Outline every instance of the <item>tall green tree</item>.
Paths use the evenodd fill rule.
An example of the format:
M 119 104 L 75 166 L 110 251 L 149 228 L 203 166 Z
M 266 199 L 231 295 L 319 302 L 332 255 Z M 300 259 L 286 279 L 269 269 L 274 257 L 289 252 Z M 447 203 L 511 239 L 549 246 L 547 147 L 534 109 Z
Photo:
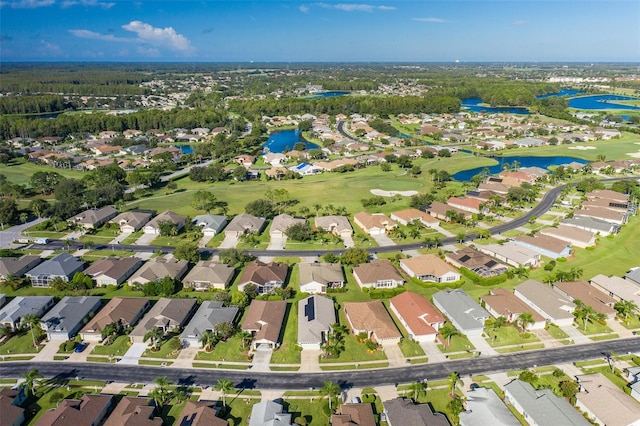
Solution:
M 327 395 L 329 400 L 329 409 L 331 412 L 332 408 L 332 401 L 341 391 L 341 389 L 339 385 L 334 383 L 330 381 L 325 381 L 324 384 L 323 389 L 322 387 L 321 392 Z
M 220 391 L 222 398 L 223 403 L 223 407 L 226 407 L 226 395 L 232 392 L 234 388 L 233 382 L 227 379 L 218 379 L 217 383 L 215 387 L 216 390 Z

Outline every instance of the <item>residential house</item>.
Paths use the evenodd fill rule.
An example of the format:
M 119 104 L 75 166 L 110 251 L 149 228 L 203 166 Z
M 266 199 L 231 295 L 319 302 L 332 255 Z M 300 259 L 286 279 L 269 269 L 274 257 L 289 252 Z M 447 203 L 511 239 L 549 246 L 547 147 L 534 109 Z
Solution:
M 204 301 L 200 306 L 187 325 L 180 337 L 183 345 L 188 346 L 202 346 L 201 339 L 205 331 L 214 331 L 217 324 L 226 323 L 234 324 L 239 310 L 237 306 L 223 306 L 223 302 L 213 301 Z
M 558 292 L 553 290 L 551 287 L 533 279 L 530 279 L 514 287 L 514 294 L 533 309 L 545 318 L 547 322 L 556 324 L 558 326 L 571 326 L 574 320 L 573 313 L 576 307 L 571 298 L 562 295 Z
M 610 320 L 614 319 L 617 313 L 613 307 L 617 300 L 583 281 L 576 281 L 574 282 L 557 282 L 553 284 L 553 289 L 559 292 L 564 296 L 575 302 L 575 300 L 579 300 L 586 305 L 592 307 L 598 313 L 604 314 Z
M 444 414 L 434 412 L 429 404 L 418 404 L 407 398 L 397 398 L 395 399 L 383 402 L 383 404 L 388 426 L 428 425 L 429 426 L 450 426 L 449 422 Z
M 277 166 L 287 162 L 287 156 L 281 153 L 268 153 L 264 155 L 263 156 L 264 162 L 273 166 Z
M 0 257 L 0 281 L 4 281 L 9 277 L 20 277 L 24 276 L 26 272 L 32 269 L 43 260 L 38 256 L 32 255 L 25 255 L 20 257 Z
M 404 280 L 389 260 L 385 259 L 377 259 L 369 263 L 362 264 L 353 268 L 353 275 L 360 288 L 395 288 L 404 284 Z
M 394 313 L 408 333 L 409 339 L 416 340 L 420 342 L 432 342 L 436 338 L 438 330 L 444 325 L 445 319 L 441 313 L 423 296 L 409 291 L 406 291 L 390 299 L 390 309 Z
M 323 344 L 327 341 L 327 336 L 331 330 L 332 325 L 337 323 L 333 299 L 317 295 L 313 295 L 298 301 L 298 345 L 304 349 L 312 349 L 319 350 Z
M 32 287 L 50 287 L 53 280 L 57 278 L 61 279 L 66 282 L 70 281 L 77 272 L 81 272 L 84 268 L 84 262 L 80 259 L 68 253 L 63 252 L 39 264 L 25 274 L 31 281 Z
M 497 288 L 489 290 L 489 294 L 479 297 L 484 304 L 485 309 L 493 316 L 497 318 L 502 316 L 510 322 L 516 322 L 521 314 L 526 313 L 531 313 L 534 322 L 527 325 L 527 329 L 534 330 L 544 329 L 546 325 L 546 319 L 515 295 L 509 290 L 505 288 Z
M 638 306 L 640 306 L 640 284 L 637 284 L 633 281 L 614 276 L 609 277 L 602 274 L 599 274 L 591 278 L 590 283 L 592 286 L 619 301 L 624 300 L 628 300 L 633 302 Z
M 462 290 L 443 290 L 433 295 L 433 303 L 451 322 L 460 332 L 468 336 L 479 336 L 483 333 L 485 321 L 490 318 L 490 314 Z
M 343 288 L 345 281 L 345 277 L 341 264 L 321 263 L 298 263 L 299 273 L 299 283 L 300 291 L 312 294 L 325 294 L 329 288 Z
M 110 222 L 116 224 L 120 227 L 120 231 L 124 233 L 131 233 L 135 232 L 139 230 L 150 220 L 153 215 L 149 212 L 139 211 L 127 211 L 129 212 L 124 212 L 110 220 Z
M 144 337 L 148 331 L 154 328 L 158 328 L 162 330 L 163 334 L 173 331 L 177 331 L 182 328 L 193 313 L 197 305 L 197 300 L 192 298 L 182 298 L 176 299 L 164 298 L 160 298 L 132 331 L 129 336 L 132 343 L 144 343 Z
M 112 407 L 113 395 L 95 395 L 85 394 L 79 400 L 69 399 L 64 399 L 59 403 L 57 407 L 46 411 L 34 424 L 36 426 L 66 426 L 70 425 L 77 426 L 100 426 Z
M 283 405 L 272 401 L 267 400 L 256 404 L 252 408 L 251 415 L 248 422 L 249 426 L 287 426 L 292 425 L 292 415 L 284 411 Z
M 163 426 L 163 419 L 156 415 L 157 407 L 150 405 L 148 398 L 124 396 L 109 416 L 103 426 Z
M 249 233 L 260 233 L 265 225 L 265 218 L 257 217 L 244 213 L 242 213 L 234 217 L 229 223 L 224 231 L 225 236 L 239 237 L 242 235 Z
M 3 426 L 20 426 L 25 422 L 24 408 L 20 407 L 21 403 L 23 403 L 25 398 L 24 392 L 11 389 L 8 387 L 0 388 L 0 424 Z
M 187 401 L 183 409 L 174 424 L 177 426 L 228 426 L 227 420 L 217 417 L 216 403 L 208 401 Z
M 290 170 L 302 176 L 309 176 L 318 174 L 322 173 L 323 169 L 315 165 L 302 162 L 298 165 L 289 167 L 289 171 Z
M 71 340 L 83 326 L 86 319 L 93 314 L 98 311 L 101 305 L 101 299 L 97 296 L 65 296 L 50 310 L 41 318 L 40 323 L 41 327 L 47 334 L 48 340 Z
M 362 229 L 366 234 L 373 235 L 384 235 L 387 231 L 397 227 L 397 224 L 387 216 L 381 213 L 372 214 L 364 211 L 354 215 L 354 223 Z
M 461 280 L 461 274 L 454 268 L 437 256 L 432 254 L 428 254 L 404 259 L 400 259 L 400 267 L 410 276 L 416 278 L 421 281 L 425 282 L 448 283 Z
M 344 216 L 331 215 L 333 216 L 320 216 L 315 218 L 315 227 L 331 233 L 340 237 L 347 236 L 351 236 L 353 233 L 353 229 L 348 219 Z
M 330 422 L 330 426 L 377 426 L 373 411 L 372 404 L 368 403 L 348 403 L 346 404 L 342 404 L 338 409 L 336 413 L 331 415 Z
M 25 316 L 32 316 L 40 317 L 54 305 L 56 300 L 51 296 L 16 296 L 0 310 L 0 324 L 8 327 L 14 331 L 21 326 Z
M 630 389 L 630 396 L 634 398 L 635 400 L 640 402 L 640 366 L 635 366 L 633 367 L 629 367 L 625 369 L 626 375 L 626 379 L 629 383 L 628 385 Z
M 594 373 L 575 376 L 579 384 L 580 392 L 575 396 L 576 402 L 576 407 L 585 413 L 591 421 L 598 425 L 640 425 L 640 407 L 637 402 L 601 373 Z
M 582 207 L 587 209 L 597 207 L 613 210 L 613 211 L 624 212 L 628 211 L 630 206 L 628 202 L 619 201 L 603 198 L 594 198 L 586 200 L 581 203 Z
M 480 387 L 466 393 L 466 410 L 459 414 L 459 418 L 460 426 L 483 426 L 487 425 L 496 426 L 520 426 L 520 422 L 508 408 L 492 388 Z
M 450 197 L 447 202 L 448 205 L 464 211 L 476 214 L 482 213 L 487 211 L 486 207 L 482 205 L 485 204 L 476 198 L 468 197 Z
M 240 165 L 241 165 L 248 169 L 248 168 L 252 167 L 255 162 L 256 157 L 255 156 L 243 154 L 244 155 L 239 155 L 233 158 L 233 161 Z
M 614 191 L 605 189 L 599 189 L 601 190 L 596 190 L 586 193 L 585 197 L 590 200 L 597 199 L 604 199 L 609 200 L 616 203 L 623 204 L 629 204 L 629 195 Z
M 409 209 L 393 212 L 390 217 L 393 220 L 401 224 L 406 226 L 410 224 L 415 222 L 430 228 L 439 226 L 440 222 L 432 216 L 423 211 L 416 209 L 413 208 Z
M 628 220 L 629 214 L 627 211 L 617 211 L 602 207 L 591 207 L 587 208 L 583 207 L 582 209 L 574 211 L 574 217 L 588 217 L 603 220 L 617 225 L 621 225 L 625 224 Z
M 170 277 L 171 279 L 178 280 L 184 276 L 188 268 L 188 261 L 184 260 L 169 259 L 162 257 L 157 257 L 149 260 L 145 263 L 128 279 L 128 284 L 136 286 L 140 286 L 150 282 L 162 280 L 166 277 Z
M 505 402 L 512 405 L 517 412 L 521 414 L 529 425 L 534 426 L 589 426 L 590 424 L 568 401 L 561 397 L 554 395 L 552 391 L 548 389 L 535 390 L 530 384 L 519 380 L 514 380 L 504 386 L 504 394 Z
M 366 302 L 344 302 L 343 305 L 345 316 L 354 335 L 366 332 L 367 338 L 374 340 L 379 343 L 398 343 L 402 336 L 382 302 L 377 300 Z
M 617 234 L 621 226 L 601 219 L 586 216 L 584 217 L 577 217 L 562 220 L 561 224 L 589 231 L 601 236 L 605 236 Z
M 213 215 L 207 214 L 205 215 L 199 215 L 195 217 L 192 222 L 195 225 L 201 228 L 204 236 L 210 236 L 212 237 L 220 233 L 224 227 L 227 223 L 227 218 L 222 215 Z
M 264 263 L 258 260 L 254 260 L 247 264 L 238 284 L 238 290 L 243 292 L 246 285 L 251 284 L 255 286 L 258 294 L 269 293 L 283 286 L 286 280 L 288 272 L 288 268 L 287 264 L 274 262 Z
M 280 342 L 280 336 L 284 320 L 287 310 L 287 301 L 267 301 L 254 299 L 251 303 L 246 314 L 242 324 L 241 329 L 252 334 L 253 338 L 252 346 L 254 350 L 263 345 L 269 348 L 275 348 L 279 346 Z
M 84 271 L 84 274 L 90 277 L 95 283 L 99 287 L 110 285 L 118 286 L 126 281 L 142 264 L 143 260 L 136 257 L 121 258 L 107 257 L 96 261 Z
M 149 307 L 150 303 L 148 298 L 129 298 L 115 297 L 108 302 L 81 330 L 80 334 L 83 340 L 100 341 L 105 337 L 102 332 L 108 324 L 114 324 L 118 327 L 124 328 L 135 325 Z
M 565 258 L 571 254 L 571 248 L 568 242 L 543 234 L 538 234 L 532 237 L 528 235 L 521 235 L 517 236 L 512 240 L 517 244 L 526 247 L 552 259 Z
M 437 201 L 433 201 L 426 209 L 426 212 L 432 216 L 438 219 L 443 220 L 447 222 L 451 221 L 453 215 L 459 215 L 461 219 L 467 220 L 471 219 L 473 215 L 471 212 L 443 203 Z
M 625 276 L 625 280 L 630 280 L 639 285 L 640 285 L 640 267 L 633 267 Z
M 273 218 L 272 223 L 270 229 L 270 238 L 285 238 L 287 230 L 292 226 L 298 224 L 303 225 L 307 222 L 303 219 L 299 218 L 295 218 L 287 214 L 279 214 Z
M 527 138 L 516 139 L 513 143 L 519 147 L 538 147 L 542 146 L 546 144 L 544 140 L 536 138 L 529 137 L 525 137 Z
M 184 287 L 193 288 L 196 290 L 204 290 L 217 289 L 224 290 L 230 284 L 235 272 L 235 269 L 225 264 L 221 264 L 214 261 L 199 261 L 186 276 L 183 280 Z
M 572 246 L 583 248 L 596 245 L 596 236 L 594 232 L 566 225 L 561 224 L 557 227 L 553 227 L 545 228 L 539 231 L 540 234 L 564 241 Z
M 145 234 L 160 235 L 161 231 L 160 226 L 163 222 L 173 223 L 178 231 L 184 227 L 186 221 L 186 217 L 177 214 L 171 211 L 166 211 L 156 216 L 143 227 L 143 231 Z
M 100 209 L 90 209 L 76 215 L 66 220 L 71 224 L 78 225 L 86 229 L 93 229 L 98 228 L 117 215 L 117 210 L 112 206 L 106 206 Z
M 477 245 L 476 248 L 480 251 L 499 260 L 504 262 L 509 265 L 516 267 L 528 267 L 530 268 L 537 267 L 541 259 L 541 255 L 535 251 L 524 246 L 517 244 L 513 241 L 509 241 L 502 244 Z
M 507 266 L 488 256 L 470 247 L 466 247 L 454 253 L 445 253 L 445 259 L 457 268 L 466 268 L 482 277 L 488 277 L 497 276 L 504 273 L 508 270 Z

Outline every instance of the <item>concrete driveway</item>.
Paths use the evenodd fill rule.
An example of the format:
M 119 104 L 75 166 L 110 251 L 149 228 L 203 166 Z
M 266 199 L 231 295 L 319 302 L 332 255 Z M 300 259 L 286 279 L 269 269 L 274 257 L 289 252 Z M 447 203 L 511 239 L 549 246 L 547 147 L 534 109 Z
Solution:
M 126 238 L 131 235 L 131 232 L 122 232 L 111 241 L 110 240 L 109 244 L 119 244 Z
M 252 366 L 252 370 L 261 372 L 270 371 L 270 361 L 273 351 L 272 349 L 266 347 L 261 346 L 254 352 L 254 356 L 251 364 Z
M 133 243 L 135 245 L 150 245 L 151 243 L 158 235 L 154 234 L 144 234 Z
M 286 236 L 280 237 L 275 236 L 271 236 L 269 245 L 266 250 L 280 250 L 285 249 L 287 238 Z
M 123 364 L 138 365 L 138 360 L 144 352 L 148 347 L 148 343 L 133 343 L 126 352 L 123 356 L 118 363 Z
M 376 241 L 379 246 L 392 246 L 397 244 L 389 237 L 385 234 L 380 234 L 378 235 L 371 235 L 372 238 Z
M 342 235 L 342 239 L 345 247 L 348 248 L 356 246 L 351 235 Z
M 222 249 L 227 248 L 233 248 L 237 246 L 238 242 L 238 237 L 234 236 L 225 236 L 224 240 L 222 242 L 219 247 L 220 248 Z

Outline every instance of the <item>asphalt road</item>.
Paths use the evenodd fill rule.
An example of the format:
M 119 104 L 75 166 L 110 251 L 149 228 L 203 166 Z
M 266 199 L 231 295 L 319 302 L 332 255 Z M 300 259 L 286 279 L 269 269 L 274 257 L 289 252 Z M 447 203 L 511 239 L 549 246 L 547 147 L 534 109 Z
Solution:
M 502 372 L 547 365 L 555 365 L 589 359 L 604 358 L 613 352 L 620 354 L 640 352 L 640 337 L 597 342 L 584 345 L 571 345 L 558 348 L 540 350 L 486 357 L 478 357 L 439 363 L 421 364 L 398 368 L 390 368 L 375 370 L 356 370 L 318 373 L 282 372 L 257 373 L 250 370 L 182 369 L 167 367 L 138 366 L 98 363 L 42 362 L 0 362 L 0 376 L 5 378 L 18 377 L 23 373 L 32 369 L 36 369 L 47 378 L 70 379 L 77 377 L 87 379 L 133 383 L 150 383 L 157 377 L 166 376 L 175 383 L 188 385 L 211 386 L 215 385 L 219 379 L 229 379 L 239 388 L 302 390 L 322 387 L 325 380 L 340 384 L 342 388 L 392 385 L 420 380 L 438 380 L 446 378 L 453 370 L 462 376 Z

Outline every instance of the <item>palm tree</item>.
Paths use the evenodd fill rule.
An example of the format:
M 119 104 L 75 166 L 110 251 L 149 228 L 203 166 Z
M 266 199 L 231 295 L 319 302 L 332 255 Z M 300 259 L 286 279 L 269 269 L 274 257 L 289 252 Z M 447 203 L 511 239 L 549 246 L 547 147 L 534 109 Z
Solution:
M 500 316 L 496 318 L 493 324 L 493 329 L 496 330 L 497 330 L 507 325 L 508 324 L 508 320 L 503 316 Z
M 582 320 L 583 324 L 583 330 L 586 331 L 586 327 L 588 322 L 601 321 L 607 317 L 604 314 L 596 312 L 594 308 L 585 304 L 579 300 L 575 300 L 576 307 L 573 314 L 577 320 Z
M 40 322 L 40 318 L 38 316 L 31 314 L 22 317 L 21 321 L 21 325 L 22 324 L 30 329 L 33 343 L 33 346 L 37 348 L 37 344 L 34 329 L 35 327 L 39 327 Z
M 622 300 L 615 303 L 614 308 L 622 318 L 624 322 L 628 324 L 631 316 L 638 312 L 638 307 L 633 301 L 629 300 Z
M 329 401 L 329 409 L 331 412 L 332 408 L 332 399 L 336 397 L 340 392 L 341 390 L 340 386 L 330 381 L 326 381 L 321 391 L 326 394 L 328 395 Z
M 39 379 L 43 377 L 36 368 L 29 371 L 23 374 L 25 390 L 26 390 L 28 396 L 35 394 L 35 387 L 40 383 Z
M 460 381 L 460 377 L 458 373 L 454 371 L 448 376 L 448 378 L 451 390 L 451 395 L 455 394 L 455 391 L 457 386 Z
M 152 347 L 156 350 L 158 349 L 158 344 L 161 338 L 163 337 L 164 333 L 162 329 L 158 327 L 153 327 L 146 332 L 143 338 L 143 341 L 151 340 Z
M 522 312 L 517 318 L 516 322 L 520 327 L 524 334 L 527 330 L 529 325 L 534 324 L 535 320 L 533 316 L 530 312 Z
M 248 346 L 252 339 L 252 334 L 249 332 L 244 330 L 239 332 L 239 336 L 241 340 L 242 344 L 242 348 L 243 350 Z
M 168 389 L 172 382 L 168 380 L 167 376 L 163 376 L 155 379 L 154 382 L 158 385 L 150 394 L 153 398 L 155 402 L 156 406 L 162 408 L 172 397 L 172 392 Z
M 425 382 L 415 381 L 417 382 L 412 382 L 410 385 L 410 389 L 412 396 L 412 398 L 416 401 L 417 401 L 420 395 L 426 392 L 427 387 L 427 383 Z
M 523 266 L 521 265 L 513 270 L 514 274 L 520 279 L 524 278 L 528 278 L 528 270 Z
M 217 384 L 214 388 L 222 393 L 221 394 L 223 402 L 223 407 L 226 407 L 226 395 L 232 391 L 233 391 L 234 387 L 233 382 L 227 379 L 218 379 Z
M 216 336 L 212 330 L 205 330 L 202 334 L 201 339 L 200 337 L 200 342 L 204 348 L 206 352 L 211 352 L 215 343 Z
M 102 336 L 103 334 L 108 345 L 112 343 L 113 336 L 117 334 L 119 329 L 118 325 L 114 322 L 110 322 L 112 323 L 107 324 L 102 331 Z
M 451 339 L 452 337 L 457 336 L 460 334 L 456 328 L 452 325 L 447 323 L 442 327 L 439 330 L 440 335 L 445 339 L 446 339 L 448 345 L 450 345 Z

